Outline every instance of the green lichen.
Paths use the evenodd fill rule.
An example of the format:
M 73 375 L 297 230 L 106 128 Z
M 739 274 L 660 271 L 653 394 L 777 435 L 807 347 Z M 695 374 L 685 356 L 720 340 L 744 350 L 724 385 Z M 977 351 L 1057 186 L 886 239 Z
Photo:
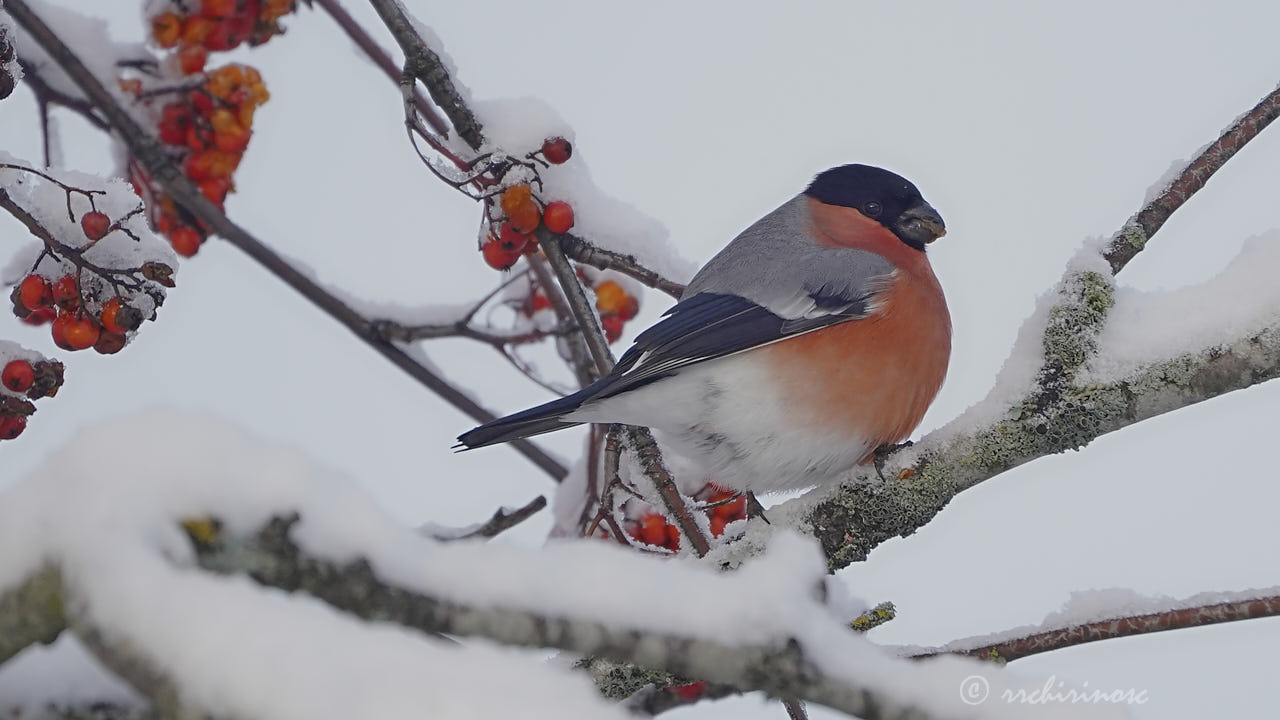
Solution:
M 662 671 L 645 668 L 630 664 L 623 664 L 593 657 L 586 657 L 575 663 L 575 667 L 589 672 L 602 696 L 610 699 L 621 700 L 631 696 L 648 685 L 663 687 L 686 682 L 673 674 Z
M 896 616 L 896 607 L 890 602 L 883 602 L 872 608 L 850 622 L 849 627 L 857 632 L 865 632 L 893 620 Z
M 1044 333 L 1045 371 L 1051 384 L 1057 380 L 1071 381 L 1079 368 L 1096 352 L 1096 337 L 1114 303 L 1114 287 L 1110 277 L 1094 271 L 1085 271 L 1069 276 L 1059 290 L 1063 300 L 1051 309 Z
M 1140 226 L 1133 224 L 1128 224 L 1119 233 L 1120 238 L 1136 250 L 1142 250 L 1147 242 L 1149 238 L 1147 234 Z

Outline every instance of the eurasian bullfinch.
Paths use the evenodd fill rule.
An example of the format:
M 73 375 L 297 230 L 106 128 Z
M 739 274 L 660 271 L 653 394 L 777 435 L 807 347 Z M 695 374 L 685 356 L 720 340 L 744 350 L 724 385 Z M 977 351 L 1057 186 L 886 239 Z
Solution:
M 487 423 L 458 437 L 463 446 L 475 448 L 587 423 L 620 423 L 652 427 L 680 453 L 700 464 L 720 485 L 744 491 L 764 492 L 815 485 L 873 456 L 879 446 L 904 440 L 918 424 L 943 383 L 950 357 L 951 323 L 943 293 L 925 253 L 926 245 L 946 233 L 943 220 L 912 183 L 889 171 L 852 163 L 821 172 L 804 191 L 742 232 L 696 274 L 675 306 L 658 323 L 642 332 L 608 375 L 572 395 Z

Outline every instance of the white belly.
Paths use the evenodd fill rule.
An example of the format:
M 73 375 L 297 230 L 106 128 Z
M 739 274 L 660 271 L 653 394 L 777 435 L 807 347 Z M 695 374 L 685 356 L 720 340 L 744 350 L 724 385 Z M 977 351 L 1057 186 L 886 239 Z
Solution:
M 811 486 L 823 482 L 854 465 L 874 449 L 868 440 L 807 429 L 796 414 L 800 410 L 776 389 L 776 382 L 768 376 L 767 366 L 748 352 L 683 368 L 679 374 L 606 400 L 586 405 L 565 417 L 574 421 L 644 425 L 658 431 L 681 453 L 704 468 L 720 486 L 760 493 Z M 851 402 L 851 398 L 832 398 L 832 402 Z

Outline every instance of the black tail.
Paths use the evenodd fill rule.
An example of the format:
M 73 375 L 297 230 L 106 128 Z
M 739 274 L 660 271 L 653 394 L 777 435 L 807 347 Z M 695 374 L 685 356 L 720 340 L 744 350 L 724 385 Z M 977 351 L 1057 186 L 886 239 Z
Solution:
M 589 397 L 588 389 L 564 397 L 481 425 L 463 434 L 458 437 L 460 446 L 471 449 L 507 442 L 518 439 L 576 426 L 583 423 L 561 419 L 562 416 L 575 410 Z

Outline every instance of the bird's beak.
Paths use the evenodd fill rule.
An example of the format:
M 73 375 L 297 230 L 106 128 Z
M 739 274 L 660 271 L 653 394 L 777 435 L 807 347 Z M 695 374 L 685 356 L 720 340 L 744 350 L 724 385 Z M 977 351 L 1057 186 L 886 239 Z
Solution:
M 895 224 L 894 228 L 900 236 L 921 244 L 930 243 L 946 234 L 945 224 L 939 213 L 927 202 L 922 200 L 906 209 L 899 217 Z

